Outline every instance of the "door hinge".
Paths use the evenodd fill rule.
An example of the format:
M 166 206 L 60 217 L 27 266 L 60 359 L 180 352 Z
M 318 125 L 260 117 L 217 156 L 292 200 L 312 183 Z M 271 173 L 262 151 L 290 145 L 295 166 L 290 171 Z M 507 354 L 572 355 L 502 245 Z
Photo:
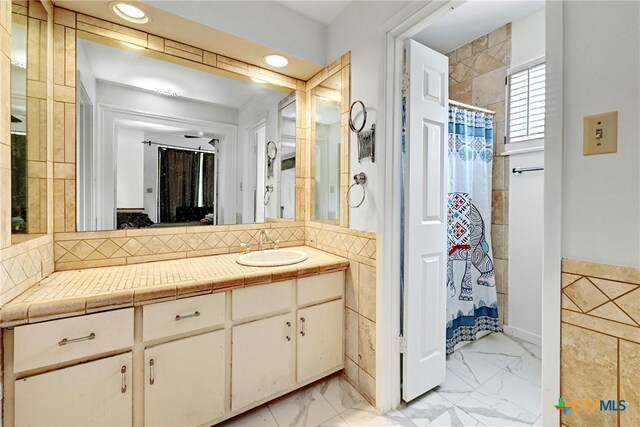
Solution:
M 405 337 L 401 336 L 399 336 L 398 339 L 398 343 L 399 351 L 401 354 L 405 354 L 407 351 L 407 341 Z

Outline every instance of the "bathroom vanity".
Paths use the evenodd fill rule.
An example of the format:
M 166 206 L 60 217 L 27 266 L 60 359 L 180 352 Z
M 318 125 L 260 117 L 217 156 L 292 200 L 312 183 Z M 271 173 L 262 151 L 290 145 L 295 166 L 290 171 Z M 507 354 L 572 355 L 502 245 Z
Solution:
M 4 425 L 98 425 L 212 425 L 342 369 L 344 365 L 344 272 L 349 264 L 345 259 L 303 246 L 309 258 L 301 263 L 284 267 L 245 267 L 236 263 L 239 254 L 218 255 L 190 260 L 167 261 L 145 265 L 104 268 L 55 273 L 21 297 L 4 307 L 0 321 L 4 329 Z M 203 268 L 213 272 L 211 278 L 153 285 L 162 277 L 172 278 L 188 264 L 190 268 Z M 96 289 L 95 283 L 103 283 L 105 277 L 110 278 L 107 291 Z

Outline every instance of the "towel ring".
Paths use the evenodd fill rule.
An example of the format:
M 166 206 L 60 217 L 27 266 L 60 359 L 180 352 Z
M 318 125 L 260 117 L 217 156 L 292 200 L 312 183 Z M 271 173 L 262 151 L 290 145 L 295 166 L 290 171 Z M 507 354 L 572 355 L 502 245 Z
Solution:
M 349 126 L 352 131 L 357 133 L 361 132 L 364 128 L 366 124 L 367 120 L 367 110 L 363 102 L 359 100 L 355 101 L 351 105 L 349 113 Z M 358 129 L 356 129 L 352 119 L 353 117 L 353 109 L 356 104 L 360 104 L 361 105 L 364 117 L 363 119 L 362 126 Z
M 367 176 L 363 171 L 353 176 L 354 181 L 349 188 L 346 195 L 347 203 L 350 208 L 357 208 L 361 206 L 365 200 L 366 196 L 366 189 L 364 185 L 367 181 Z M 360 201 L 356 204 L 352 205 L 350 201 L 350 191 L 356 186 L 361 186 L 363 191 L 362 197 Z

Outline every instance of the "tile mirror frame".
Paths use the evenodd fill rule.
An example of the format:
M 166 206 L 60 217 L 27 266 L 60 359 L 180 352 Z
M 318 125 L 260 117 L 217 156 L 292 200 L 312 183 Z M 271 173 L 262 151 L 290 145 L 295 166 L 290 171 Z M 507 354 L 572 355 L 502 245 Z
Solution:
M 19 31 L 15 27 L 12 32 L 12 45 L 16 42 L 26 45 L 26 51 L 23 58 L 11 58 L 11 106 L 11 150 L 10 157 L 12 176 L 10 211 L 10 234 L 11 246 L 46 235 L 50 232 L 49 209 L 50 178 L 48 167 L 50 163 L 49 126 L 50 125 L 48 80 L 50 80 L 49 51 L 49 31 L 50 19 L 42 3 L 38 0 L 13 1 L 11 5 L 11 19 L 14 24 L 19 23 L 23 29 Z M 25 187 L 22 214 L 13 215 L 18 208 L 14 202 L 16 178 L 20 178 Z M 15 73 L 23 68 L 25 89 L 24 93 L 19 93 L 14 89 Z M 20 102 L 19 98 L 24 98 L 24 111 L 14 111 L 14 101 Z M 23 135 L 24 149 L 21 154 L 17 148 L 18 135 Z M 16 161 L 23 163 L 23 173 L 20 173 Z M 25 40 L 17 40 L 18 35 L 22 35 Z M 18 120 L 25 122 L 21 127 Z
M 53 227 L 55 233 L 75 233 L 77 229 L 76 166 L 76 45 L 78 36 L 84 38 L 99 38 L 103 41 L 107 40 L 115 46 L 124 43 L 146 49 L 143 53 L 182 65 L 239 79 L 255 78 L 263 81 L 270 85 L 294 91 L 296 98 L 296 158 L 300 158 L 306 140 L 299 131 L 304 128 L 304 117 L 301 113 L 306 110 L 306 82 L 231 58 L 135 29 L 134 29 L 55 6 L 54 13 L 53 46 L 54 56 L 53 63 L 54 102 L 53 115 L 54 124 L 53 141 L 53 160 L 54 164 L 53 197 L 54 208 Z M 305 217 L 304 204 L 299 201 L 300 195 L 304 193 L 304 188 L 298 188 L 302 183 L 296 180 L 296 200 L 295 221 L 304 221 Z M 302 162 L 297 162 L 296 167 L 296 176 L 303 176 Z M 235 225 L 206 226 L 218 228 L 231 227 Z M 166 227 L 166 233 L 175 227 Z
M 308 125 L 308 140 L 307 187 L 306 201 L 309 208 L 305 219 L 308 221 L 325 223 L 349 228 L 349 209 L 346 197 L 349 185 L 350 169 L 350 146 L 349 119 L 351 74 L 350 51 L 311 78 L 307 83 Z M 314 98 L 317 92 L 323 89 L 322 84 L 330 80 L 339 80 L 340 96 L 340 148 L 339 197 L 338 203 L 339 209 L 339 216 L 334 220 L 316 220 L 316 190 L 315 173 L 316 161 L 315 157 L 316 147 L 316 115 Z

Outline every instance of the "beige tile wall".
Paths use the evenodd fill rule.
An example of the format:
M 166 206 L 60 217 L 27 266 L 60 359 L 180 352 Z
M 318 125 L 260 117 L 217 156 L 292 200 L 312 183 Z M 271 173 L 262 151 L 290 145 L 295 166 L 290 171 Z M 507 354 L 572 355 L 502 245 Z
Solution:
M 28 42 L 27 77 L 27 181 L 28 197 L 27 222 L 28 234 L 46 234 L 48 230 L 48 173 L 49 161 L 48 138 L 49 132 L 48 101 L 49 97 L 48 86 L 49 77 L 47 52 L 48 40 L 48 13 L 39 1 L 31 1 L 26 8 L 20 11 L 28 16 L 27 33 Z
M 376 350 L 376 234 L 342 227 L 312 222 L 307 222 L 305 244 L 350 259 L 350 266 L 347 272 L 345 304 L 345 350 L 345 374 L 352 384 L 371 402 L 375 404 Z
M 11 163 L 10 140 L 10 128 L 7 121 L 0 121 L 0 181 L 3 187 L 0 191 L 0 216 L 2 223 L 0 227 L 0 306 L 10 300 L 53 272 L 53 239 L 52 230 L 52 183 L 53 169 L 51 149 L 52 119 L 52 55 L 46 57 L 31 55 L 29 59 L 28 79 L 29 101 L 29 117 L 40 117 L 29 121 L 29 173 L 30 185 L 29 189 L 30 215 L 29 222 L 38 228 L 30 228 L 29 232 L 38 232 L 44 235 L 11 245 L 10 212 L 10 167 Z M 47 45 L 51 45 L 52 29 L 52 20 L 47 21 L 47 16 L 52 10 L 49 3 L 44 2 L 44 7 L 37 1 L 0 1 L 0 66 L 1 70 L 0 105 L 0 116 L 9 117 L 10 101 L 10 29 L 12 8 L 19 13 L 29 16 L 28 29 L 30 52 L 33 44 L 44 43 L 47 39 Z M 31 191 L 32 180 L 38 181 L 34 186 L 38 191 Z M 41 67 L 44 60 L 48 63 L 48 67 Z
M 505 79 L 511 56 L 511 24 L 507 24 L 449 53 L 449 99 L 489 109 L 495 111 L 494 122 L 494 150 L 492 180 L 492 239 L 499 313 L 502 325 L 506 324 L 508 305 L 508 214 L 509 176 L 508 158 L 498 155 L 504 151 L 505 121 Z
M 0 240 L 0 249 L 11 245 L 11 223 L 10 219 L 11 195 L 11 150 L 10 125 L 7 119 L 10 115 L 10 106 L 11 44 L 11 2 L 1 0 L 0 8 L 0 115 L 3 119 L 0 122 Z
M 56 233 L 54 247 L 55 271 L 141 263 L 154 261 L 239 252 L 243 250 L 240 243 L 246 243 L 254 247 L 258 244 L 259 232 L 268 228 L 270 237 L 280 240 L 281 247 L 303 245 L 305 241 L 304 222 L 288 222 L 223 226 L 204 226 L 136 229 L 92 232 Z
M 570 260 L 565 259 L 562 263 L 561 367 L 561 396 L 568 402 L 584 399 L 596 400 L 625 400 L 628 408 L 623 412 L 571 410 L 561 417 L 562 424 L 570 427 L 589 426 L 640 426 L 640 383 L 638 375 L 640 371 L 640 269 Z

